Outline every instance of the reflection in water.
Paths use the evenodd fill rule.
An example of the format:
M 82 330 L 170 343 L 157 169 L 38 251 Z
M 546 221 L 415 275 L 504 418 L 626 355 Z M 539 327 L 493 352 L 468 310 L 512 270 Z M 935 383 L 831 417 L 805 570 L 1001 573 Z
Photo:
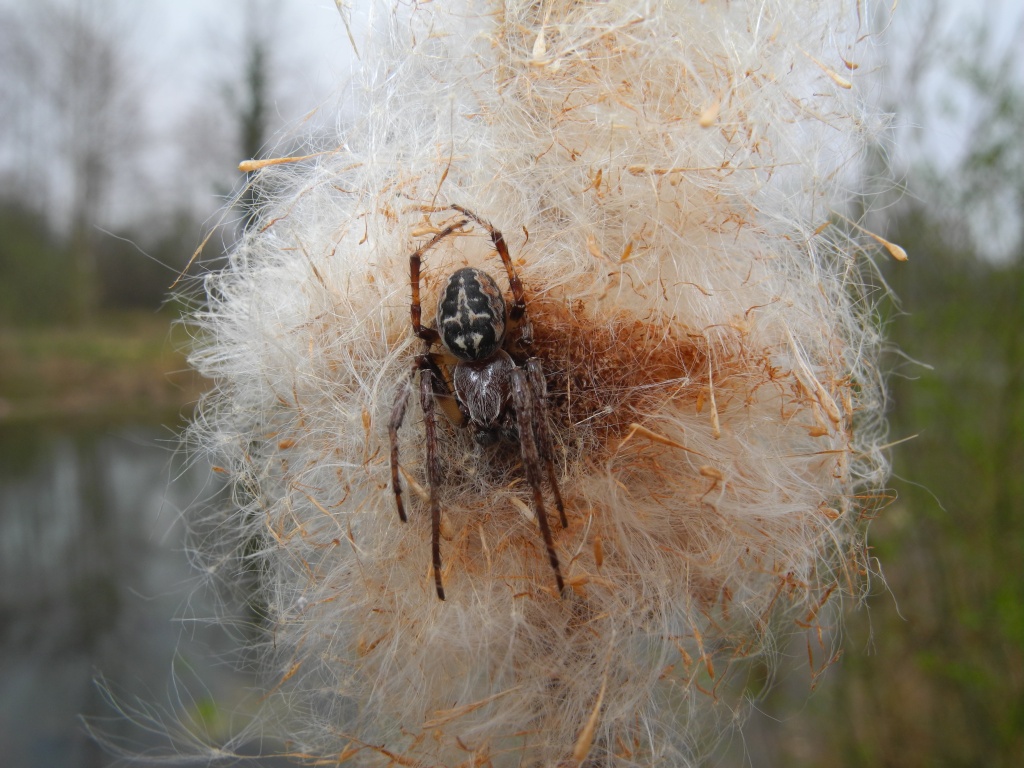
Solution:
M 234 641 L 201 620 L 213 614 L 213 596 L 202 589 L 188 563 L 181 516 L 184 509 L 215 494 L 216 484 L 206 465 L 187 466 L 184 457 L 171 453 L 176 441 L 165 429 L 137 427 L 99 434 L 86 432 L 46 434 L 36 425 L 20 428 L 0 427 L 0 761 L 5 767 L 106 766 L 113 761 L 86 734 L 78 716 L 109 718 L 102 730 L 143 750 L 167 745 L 157 735 L 147 734 L 116 714 L 93 681 L 99 674 L 117 690 L 119 699 L 137 699 L 207 723 L 219 707 L 227 710 L 250 679 L 223 661 Z M 203 682 L 192 700 L 174 700 L 168 693 L 172 666 Z M 201 713 L 182 713 L 188 707 L 205 708 Z M 188 615 L 194 621 L 174 621 Z

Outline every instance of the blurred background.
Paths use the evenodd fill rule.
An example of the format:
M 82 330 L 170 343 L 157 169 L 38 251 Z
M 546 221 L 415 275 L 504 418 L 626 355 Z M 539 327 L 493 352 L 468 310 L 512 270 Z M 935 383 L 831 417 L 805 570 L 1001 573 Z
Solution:
M 7 766 L 107 766 L 115 759 L 88 737 L 79 715 L 98 723 L 117 742 L 158 757 L 171 751 L 157 724 L 170 712 L 213 740 L 227 739 L 244 715 L 253 679 L 245 666 L 225 661 L 245 636 L 245 607 L 224 627 L 207 621 L 223 603 L 190 567 L 180 516 L 189 506 L 218 502 L 217 472 L 179 450 L 178 434 L 205 385 L 187 370 L 180 305 L 166 291 L 209 232 L 202 259 L 209 268 L 246 224 L 246 199 L 223 212 L 243 181 L 235 167 L 271 145 L 287 151 L 291 126 L 333 122 L 351 51 L 338 11 L 330 0 L 0 0 L 0 764 Z M 877 309 L 893 345 L 888 355 L 893 481 L 868 539 L 881 569 L 867 603 L 844 611 L 844 656 L 822 672 L 821 659 L 809 663 L 803 636 L 787 649 L 777 683 L 717 763 L 760 766 L 1024 766 L 1024 58 L 1024 7 L 1018 1 L 916 0 L 901 4 L 857 84 L 866 99 L 894 116 L 895 131 L 870 155 L 855 189 L 871 201 L 868 227 L 909 251 L 909 264 L 881 263 L 878 279 L 894 291 Z M 137 724 L 131 727 L 94 679 L 103 678 Z

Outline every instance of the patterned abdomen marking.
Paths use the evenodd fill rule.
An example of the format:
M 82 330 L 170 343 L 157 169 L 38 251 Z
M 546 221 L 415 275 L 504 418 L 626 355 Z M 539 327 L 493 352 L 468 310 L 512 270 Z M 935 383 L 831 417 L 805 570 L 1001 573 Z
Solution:
M 444 346 L 459 359 L 467 361 L 484 360 L 492 356 L 501 346 L 506 331 L 506 305 L 498 285 L 490 275 L 476 268 L 467 267 L 458 270 L 450 276 L 442 292 L 437 311 L 437 328 Z

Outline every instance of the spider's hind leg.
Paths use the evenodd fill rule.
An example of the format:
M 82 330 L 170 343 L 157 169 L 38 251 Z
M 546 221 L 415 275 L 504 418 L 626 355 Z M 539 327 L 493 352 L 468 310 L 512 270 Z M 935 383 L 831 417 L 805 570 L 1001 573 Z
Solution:
M 514 301 L 509 308 L 509 332 L 518 331 L 521 346 L 528 349 L 533 342 L 532 328 L 527 312 L 527 304 L 524 286 L 516 271 L 506 242 L 502 233 L 488 221 L 471 210 L 460 205 L 452 204 L 450 208 L 459 212 L 487 230 L 506 271 Z

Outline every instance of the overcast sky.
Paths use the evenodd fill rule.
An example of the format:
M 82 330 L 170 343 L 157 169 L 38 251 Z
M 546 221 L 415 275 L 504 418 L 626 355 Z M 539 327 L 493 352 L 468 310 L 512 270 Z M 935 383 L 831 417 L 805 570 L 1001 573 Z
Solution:
M 123 43 L 141 113 L 145 171 L 135 171 L 137 178 L 122 180 L 119 194 L 123 216 L 142 201 L 175 200 L 186 194 L 194 207 L 211 212 L 220 204 L 216 196 L 237 179 L 231 168 L 239 159 L 230 107 L 231 91 L 239 87 L 247 39 L 254 23 L 271 32 L 274 128 L 278 131 L 297 124 L 304 115 L 332 98 L 346 81 L 355 60 L 334 0 L 46 0 L 90 9 L 89 13 L 98 13 Z M 958 41 L 983 19 L 997 19 L 989 51 L 997 52 L 1020 43 L 1024 4 L 1021 0 L 945 0 L 944 22 L 933 30 L 926 29 L 928 1 L 903 0 L 885 37 L 881 55 L 893 58 L 891 82 L 903 77 L 899 64 L 927 51 L 937 68 L 920 90 L 929 104 L 893 105 L 907 111 L 897 119 L 914 127 L 897 135 L 906 141 L 893 154 L 907 162 L 922 154 L 938 166 L 950 164 L 964 149 L 970 110 L 950 80 L 949 66 L 958 54 Z M 27 0 L 0 0 L 0 10 L 25 10 Z M 0 132 L 0 159 L 19 156 L 22 147 L 3 147 L 4 136 Z M 866 97 L 886 99 L 878 87 Z
M 229 81 L 236 73 L 253 13 L 257 18 L 256 25 L 270 26 L 274 53 L 274 66 L 281 97 L 277 101 L 282 121 L 292 122 L 333 92 L 345 78 L 352 62 L 351 49 L 333 0 L 145 0 L 118 0 L 114 3 L 123 11 L 140 64 L 151 73 L 154 90 L 151 96 L 162 103 L 160 108 L 173 113 L 215 83 Z
M 230 90 L 240 82 L 247 38 L 254 30 L 271 29 L 271 130 L 276 133 L 290 131 L 308 112 L 331 100 L 349 77 L 354 58 L 334 0 L 146 0 L 142 2 L 118 1 L 133 13 L 133 39 L 154 90 L 146 96 L 150 124 L 179 134 L 165 136 L 164 146 L 185 154 L 174 165 L 189 164 L 188 148 L 175 139 L 194 131 L 199 139 L 216 136 L 218 126 L 202 127 L 208 121 L 223 120 L 222 149 L 234 163 L 247 158 L 238 157 L 229 108 Z M 212 185 L 223 169 L 218 167 L 202 180 Z M 199 196 L 212 191 L 200 184 Z M 196 151 L 201 154 L 211 148 L 199 146 Z
M 125 84 L 135 111 L 124 116 L 132 122 L 133 142 L 117 161 L 118 175 L 110 184 L 103 224 L 116 227 L 171 207 L 187 207 L 200 217 L 214 213 L 240 176 L 233 168 L 240 160 L 237 117 L 231 111 L 241 94 L 247 42 L 253 34 L 266 34 L 270 45 L 270 130 L 276 134 L 298 124 L 304 115 L 337 95 L 348 78 L 354 58 L 334 0 L 30 0 L 65 7 L 75 7 L 117 43 Z M 46 177 L 39 187 L 48 189 L 44 203 L 59 222 L 66 211 L 71 184 L 60 154 L 47 145 L 45 112 L 30 114 L 29 95 L 16 89 L 14 99 L 4 102 L 9 125 L 0 125 L 0 175 L 13 165 L 15 173 L 0 178 L 20 180 Z M 31 47 L 48 48 L 64 44 L 46 25 L 31 21 L 34 8 L 24 0 L 0 0 L 0 12 L 14 19 L 30 19 Z M 27 75 L 23 59 L 0 56 L 0 65 L 12 68 L 0 74 L 8 82 Z

